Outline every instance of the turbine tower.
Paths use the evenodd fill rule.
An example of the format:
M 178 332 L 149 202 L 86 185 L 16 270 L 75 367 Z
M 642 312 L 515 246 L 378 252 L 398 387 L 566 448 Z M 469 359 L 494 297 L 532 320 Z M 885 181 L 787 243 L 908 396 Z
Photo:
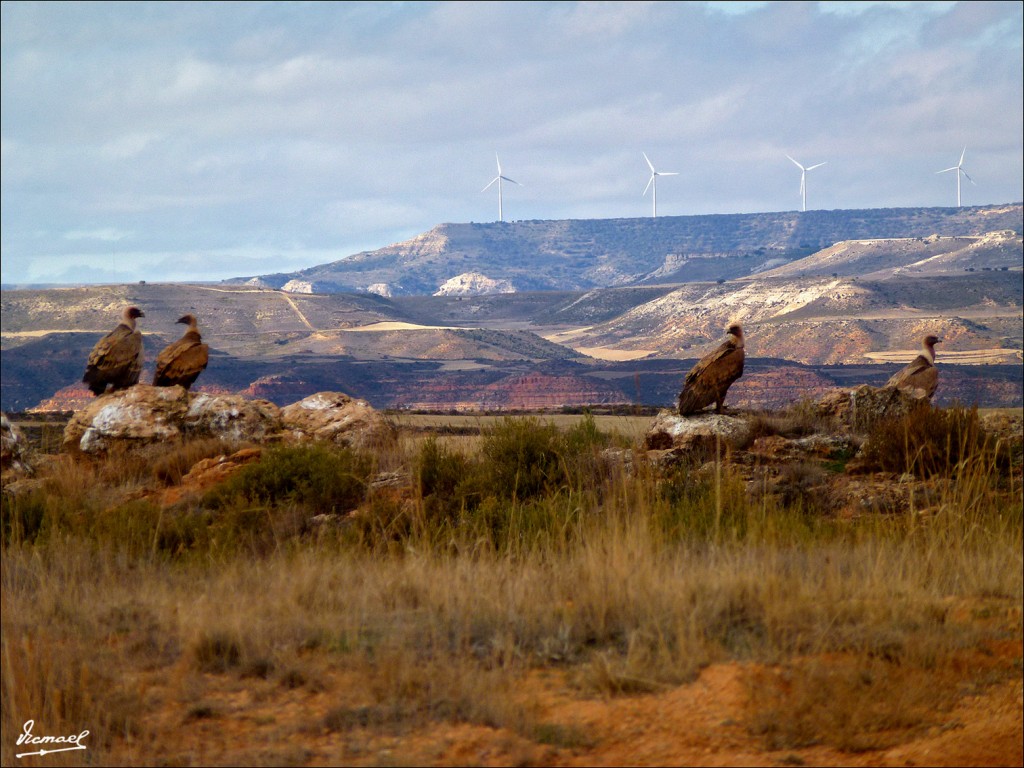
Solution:
M 802 210 L 806 212 L 806 174 L 809 171 L 827 164 L 827 161 L 813 165 L 814 166 L 805 167 L 787 154 L 786 157 L 801 169 L 800 193 L 802 198 Z
M 502 196 L 502 180 L 507 181 L 522 186 L 522 185 L 508 177 L 502 175 L 500 161 L 496 153 L 497 171 L 497 176 L 486 185 L 481 192 L 485 191 L 497 182 L 498 194 L 499 222 L 503 221 Z
M 966 150 L 966 145 L 962 152 L 961 156 L 957 165 L 935 173 L 941 173 L 955 171 L 957 179 L 957 208 L 961 207 L 961 174 L 968 179 L 971 183 L 976 185 L 972 178 L 963 170 L 962 166 Z
M 648 189 L 653 187 L 652 202 L 652 218 L 656 218 L 656 178 L 659 176 L 669 176 L 680 175 L 676 172 L 657 172 L 646 154 L 641 152 L 651 171 L 651 175 L 647 185 L 642 194 L 645 196 Z

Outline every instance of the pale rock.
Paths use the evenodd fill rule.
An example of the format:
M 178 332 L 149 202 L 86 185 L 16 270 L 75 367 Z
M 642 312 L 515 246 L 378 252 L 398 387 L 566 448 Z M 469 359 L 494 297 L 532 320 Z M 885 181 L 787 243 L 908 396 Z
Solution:
M 828 393 L 816 403 L 817 411 L 820 416 L 832 418 L 841 426 L 856 432 L 866 432 L 881 419 L 899 417 L 909 413 L 923 402 L 927 404 L 927 393 L 920 389 L 900 389 L 893 387 L 876 388 L 865 384 L 851 390 L 841 389 Z
M 516 293 L 516 288 L 507 280 L 495 280 L 477 272 L 467 272 L 454 277 L 442 284 L 434 294 L 436 296 L 475 296 L 491 294 Z
M 71 453 L 104 454 L 114 445 L 139 446 L 180 441 L 184 436 L 212 436 L 235 442 L 259 442 L 270 438 L 281 431 L 280 411 L 274 404 L 261 400 L 248 400 L 236 395 L 189 394 L 182 386 L 161 387 L 139 384 L 128 389 L 100 396 L 72 417 L 64 431 L 63 448 Z
M 282 430 L 281 411 L 277 406 L 266 400 L 250 400 L 237 395 L 213 395 L 205 393 L 198 393 L 192 397 L 182 423 L 183 430 L 191 434 L 204 434 L 232 441 L 263 442 L 270 436 Z
M 332 442 L 355 448 L 367 448 L 379 445 L 394 438 L 394 430 L 378 411 L 374 410 L 365 400 L 355 399 L 340 392 L 320 392 L 283 408 L 281 414 L 283 425 L 292 440 L 297 441 L 315 440 Z
M 28 451 L 28 445 L 23 433 L 17 426 L 11 423 L 7 415 L 0 413 L 0 469 L 4 474 L 6 482 L 7 474 L 16 475 L 27 474 L 31 473 L 31 468 L 26 459 Z
M 290 293 L 309 294 L 316 293 L 314 281 L 293 279 L 288 281 L 281 287 L 281 291 Z
M 746 419 L 737 417 L 710 413 L 687 417 L 678 415 L 675 411 L 665 409 L 659 412 L 648 429 L 645 438 L 645 444 L 648 449 L 657 450 L 669 449 L 686 451 L 698 448 L 709 448 L 714 450 L 717 443 L 723 448 L 741 449 L 748 444 L 751 434 L 751 427 Z
M 106 452 L 114 443 L 139 445 L 176 440 L 180 437 L 180 424 L 187 409 L 187 391 L 181 386 L 161 387 L 139 384 L 127 389 L 99 396 L 84 409 L 76 413 L 65 427 L 63 445 L 65 450 L 75 453 L 97 454 Z

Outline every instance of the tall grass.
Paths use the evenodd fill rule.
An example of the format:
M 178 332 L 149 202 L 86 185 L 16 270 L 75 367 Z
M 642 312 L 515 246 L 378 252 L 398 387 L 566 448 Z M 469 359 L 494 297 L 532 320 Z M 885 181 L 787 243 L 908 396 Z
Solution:
M 519 692 L 518 682 L 534 668 L 564 668 L 581 696 L 655 692 L 693 680 L 709 663 L 749 661 L 747 728 L 772 748 L 824 743 L 855 751 L 889 745 L 928 725 L 961 694 L 960 655 L 1020 630 L 1020 615 L 996 625 L 960 620 L 958 612 L 1019 605 L 1022 598 L 1021 495 L 992 454 L 966 456 L 939 484 L 939 504 L 900 515 L 844 522 L 809 511 L 804 502 L 753 495 L 730 457 L 663 470 L 636 459 L 632 466 L 608 458 L 609 438 L 587 425 L 566 433 L 528 420 L 509 420 L 483 436 L 480 455 L 465 455 L 428 440 L 405 458 L 410 484 L 380 491 L 369 480 L 370 458 L 341 450 L 269 452 L 216 493 L 174 509 L 119 496 L 91 470 L 73 467 L 25 498 L 5 499 L 2 576 L 2 726 L 15 734 L 30 717 L 49 733 L 93 731 L 88 760 L 103 763 L 144 759 L 145 749 L 173 748 L 174 734 L 161 729 L 161 712 L 174 705 L 193 718 L 217 716 L 204 694 L 215 679 L 306 689 L 340 670 L 364 681 L 350 697 L 324 714 L 316 727 L 335 733 L 372 725 L 401 734 L 431 721 L 468 722 L 509 729 L 527 739 L 589 743 L 595 736 L 552 721 Z M 164 693 L 148 696 L 130 680 L 159 675 Z M 315 532 L 310 520 L 325 513 L 341 520 L 330 535 Z M 1 758 L 11 763 L 11 740 L 4 739 Z M 284 732 L 281 739 L 302 741 L 302 732 Z M 66 764 L 88 762 L 72 752 Z

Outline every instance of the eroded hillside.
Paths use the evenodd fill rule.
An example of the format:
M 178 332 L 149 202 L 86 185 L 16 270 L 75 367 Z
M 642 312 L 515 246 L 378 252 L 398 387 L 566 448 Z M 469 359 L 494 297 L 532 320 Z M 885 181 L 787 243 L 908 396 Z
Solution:
M 369 290 L 386 295 L 431 295 L 456 276 L 473 273 L 482 281 L 506 281 L 517 291 L 584 290 L 647 283 L 705 281 L 750 276 L 828 248 L 841 241 L 892 238 L 916 239 L 977 237 L 1003 229 L 1021 235 L 1022 205 L 975 207 L 822 211 L 617 219 L 442 224 L 408 241 L 296 272 L 231 280 L 281 289 L 293 280 L 297 290 L 326 293 Z

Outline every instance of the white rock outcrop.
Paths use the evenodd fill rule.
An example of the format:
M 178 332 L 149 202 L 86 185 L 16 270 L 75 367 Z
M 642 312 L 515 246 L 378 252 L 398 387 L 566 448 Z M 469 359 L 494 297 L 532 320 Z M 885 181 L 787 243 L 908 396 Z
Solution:
M 63 446 L 67 452 L 101 456 L 115 447 L 127 448 L 144 447 L 152 444 L 178 442 L 188 437 L 218 437 L 228 442 L 261 444 L 278 441 L 328 441 L 354 447 L 376 446 L 393 436 L 392 426 L 367 403 L 337 392 L 318 393 L 282 409 L 266 400 L 244 398 L 237 395 L 190 394 L 181 386 L 165 387 L 137 385 L 128 389 L 101 396 L 73 416 L 65 428 Z
M 11 422 L 6 414 L 0 413 L 0 469 L 5 475 L 9 472 L 15 474 L 27 474 L 32 472 L 27 460 L 28 445 L 24 435 L 18 427 Z
M 394 428 L 374 409 L 364 400 L 356 399 L 339 392 L 320 392 L 283 408 L 281 415 L 287 438 L 297 441 L 312 440 L 333 442 L 355 448 L 369 448 L 394 438 Z
M 728 448 L 744 448 L 751 438 L 751 428 L 748 419 L 711 413 L 694 416 L 681 416 L 672 410 L 662 410 L 654 419 L 645 436 L 645 446 L 651 450 L 674 450 L 687 451 L 697 448 L 715 449 L 718 444 L 723 449 Z
M 517 291 L 509 280 L 495 280 L 476 272 L 468 272 L 456 276 L 444 282 L 434 294 L 436 296 L 475 296 L 491 294 L 513 293 Z

